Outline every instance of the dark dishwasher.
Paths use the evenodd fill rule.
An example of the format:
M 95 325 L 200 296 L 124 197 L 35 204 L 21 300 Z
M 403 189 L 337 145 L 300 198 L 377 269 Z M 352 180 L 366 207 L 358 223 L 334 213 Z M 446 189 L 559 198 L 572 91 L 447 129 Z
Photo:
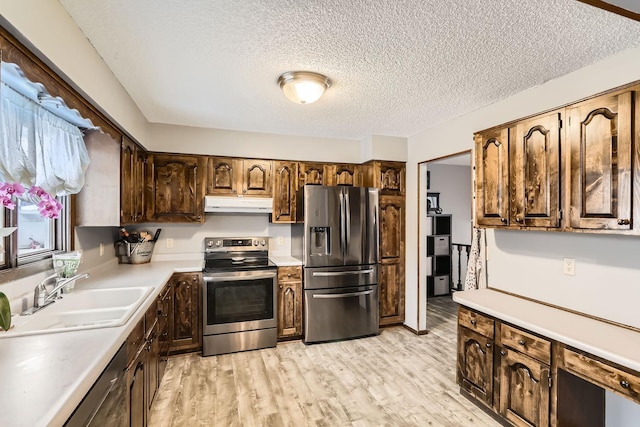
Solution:
M 127 402 L 127 388 L 125 378 L 125 372 L 127 360 L 126 355 L 126 348 L 124 344 L 119 350 L 71 416 L 65 424 L 66 427 L 87 426 L 96 426 L 123 427 L 128 425 Z

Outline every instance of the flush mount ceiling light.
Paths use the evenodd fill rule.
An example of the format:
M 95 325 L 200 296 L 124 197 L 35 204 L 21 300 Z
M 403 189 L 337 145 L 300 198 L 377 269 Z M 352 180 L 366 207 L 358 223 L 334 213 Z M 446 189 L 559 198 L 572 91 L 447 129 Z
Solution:
M 317 101 L 331 84 L 330 79 L 323 75 L 317 73 L 305 71 L 291 71 L 283 74 L 278 78 L 278 83 L 287 98 L 294 102 L 302 104 L 309 104 Z

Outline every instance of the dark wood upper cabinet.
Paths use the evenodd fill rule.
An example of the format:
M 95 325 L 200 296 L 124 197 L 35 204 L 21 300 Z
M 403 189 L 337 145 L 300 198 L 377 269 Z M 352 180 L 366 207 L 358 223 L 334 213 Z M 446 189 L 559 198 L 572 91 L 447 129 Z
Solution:
M 133 141 L 127 137 L 123 135 L 121 150 L 121 198 L 120 196 L 121 218 L 120 220 L 122 225 L 145 222 L 145 214 L 144 205 L 146 157 L 145 151 L 141 148 Z
M 302 188 L 306 184 L 328 185 L 327 174 L 327 165 L 323 163 L 300 162 L 298 168 L 298 188 Z
M 248 196 L 257 196 L 272 197 L 272 161 L 268 160 L 245 159 L 241 161 L 241 190 L 243 195 Z
M 361 170 L 363 178 L 364 185 L 378 188 L 381 195 L 405 195 L 405 182 L 406 168 L 404 162 L 384 161 L 377 160 L 366 163 Z
M 223 157 L 209 157 L 207 161 L 207 194 L 211 195 L 248 196 L 255 196 L 272 197 L 272 161 L 268 160 L 250 159 L 242 159 Z
M 510 143 L 510 184 L 512 193 L 510 206 L 511 212 L 511 223 L 520 226 L 557 228 L 560 224 L 560 134 L 561 112 L 555 112 L 519 122 L 515 125 L 515 136 Z
M 509 128 L 503 128 L 485 131 L 475 135 L 476 159 L 476 216 L 477 224 L 481 226 L 505 226 L 509 224 Z
M 238 191 L 237 186 L 237 180 L 238 160 L 233 158 L 221 157 L 209 157 L 207 161 L 207 194 L 212 195 L 237 195 Z
M 364 185 L 364 177 L 361 165 L 351 164 L 335 164 L 328 167 L 328 185 L 335 186 L 341 185 L 342 186 L 349 186 L 360 187 Z
M 273 193 L 274 203 L 272 219 L 273 222 L 296 222 L 296 196 L 297 184 L 298 166 L 296 162 L 282 161 L 274 161 L 274 186 Z
M 582 229 L 630 230 L 633 226 L 632 215 L 632 150 L 634 146 L 632 130 L 632 114 L 633 92 L 628 91 L 616 94 L 605 95 L 569 108 L 568 132 L 570 156 L 570 227 Z
M 147 219 L 151 221 L 166 222 L 204 222 L 203 204 L 204 192 L 204 171 L 206 163 L 204 157 L 197 156 L 154 153 L 149 156 L 149 165 L 147 190 L 148 196 Z

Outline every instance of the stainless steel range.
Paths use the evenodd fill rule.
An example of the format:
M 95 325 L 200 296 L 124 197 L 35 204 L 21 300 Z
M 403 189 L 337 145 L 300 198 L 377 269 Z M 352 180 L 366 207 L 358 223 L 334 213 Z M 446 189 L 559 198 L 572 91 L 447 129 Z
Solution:
M 277 268 L 268 258 L 268 237 L 240 238 L 215 238 L 205 238 L 205 265 L 203 271 L 204 284 L 203 291 L 203 356 L 207 356 L 276 346 L 277 336 L 277 287 Z

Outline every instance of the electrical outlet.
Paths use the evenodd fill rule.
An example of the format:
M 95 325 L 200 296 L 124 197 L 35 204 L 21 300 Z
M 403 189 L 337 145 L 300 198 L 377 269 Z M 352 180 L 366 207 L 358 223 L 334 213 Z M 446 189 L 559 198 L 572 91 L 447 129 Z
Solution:
M 278 236 L 278 244 L 279 246 L 283 246 L 284 244 L 284 237 L 282 236 Z
M 166 241 L 166 248 L 173 248 L 174 246 L 174 239 L 172 238 L 167 238 Z
M 575 274 L 575 259 L 571 258 L 563 258 L 563 273 L 566 275 L 570 275 L 574 276 Z
M 104 243 L 100 242 L 99 247 L 99 256 L 104 256 Z

